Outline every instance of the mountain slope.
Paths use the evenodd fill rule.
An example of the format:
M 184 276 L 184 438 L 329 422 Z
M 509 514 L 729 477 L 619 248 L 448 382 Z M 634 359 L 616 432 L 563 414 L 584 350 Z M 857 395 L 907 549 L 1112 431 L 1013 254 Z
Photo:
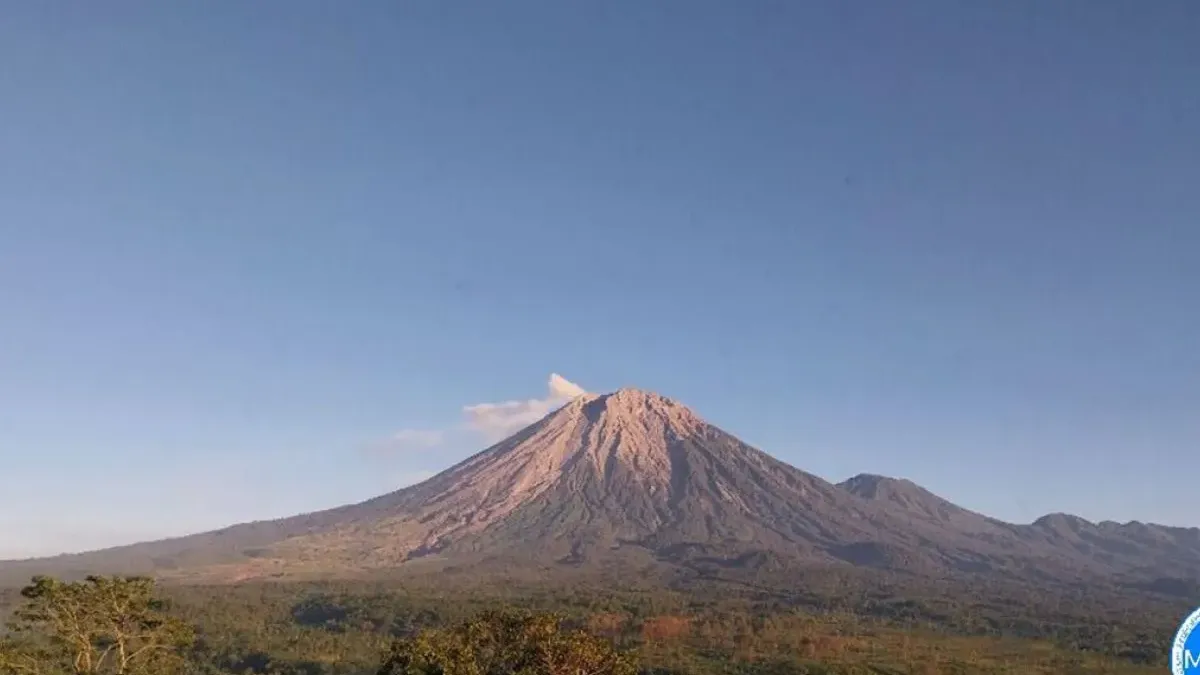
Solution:
M 931 575 L 988 574 L 1027 579 L 1195 577 L 1200 569 L 1200 530 L 1132 524 L 1121 525 L 1050 516 L 1029 525 L 1012 525 L 960 508 L 910 482 L 865 474 L 836 485 L 775 459 L 703 420 L 683 405 L 655 394 L 627 389 L 609 395 L 582 395 L 526 429 L 420 484 L 361 503 L 275 521 L 239 525 L 214 532 L 84 554 L 0 565 L 0 575 L 11 580 L 44 571 L 62 574 L 113 571 L 220 580 L 302 575 L 338 575 L 393 568 L 417 568 L 430 563 L 480 564 L 490 559 L 552 567 L 628 562 L 671 566 L 838 565 L 847 563 Z
M 869 474 L 859 474 L 837 485 L 843 489 L 886 510 L 894 516 L 953 531 L 968 537 L 990 541 L 996 541 L 1020 539 L 1020 526 L 1009 524 L 960 507 L 908 480 Z
M 281 543 L 277 549 L 287 557 L 336 556 L 345 565 L 381 566 L 432 554 L 534 552 L 548 559 L 574 559 L 622 547 L 637 547 L 658 553 L 693 549 L 731 552 L 764 549 L 833 560 L 819 551 L 844 541 L 868 538 L 876 529 L 873 509 L 832 485 L 748 447 L 669 399 L 631 389 L 609 395 L 581 397 L 526 430 L 420 485 L 386 497 L 391 514 L 370 524 L 372 533 L 388 541 L 382 548 L 354 522 Z
M 1130 577 L 1178 578 L 1197 579 L 1200 575 L 1200 529 L 1170 527 L 1132 522 L 1125 524 L 1109 522 L 1096 524 L 1079 517 L 1065 514 L 1049 514 L 1028 525 L 1010 524 L 960 507 L 907 480 L 868 474 L 861 474 L 838 484 L 842 488 L 901 517 L 941 527 L 958 535 L 1015 553 L 1011 560 L 1033 577 L 1058 574 L 1108 576 L 1121 580 Z

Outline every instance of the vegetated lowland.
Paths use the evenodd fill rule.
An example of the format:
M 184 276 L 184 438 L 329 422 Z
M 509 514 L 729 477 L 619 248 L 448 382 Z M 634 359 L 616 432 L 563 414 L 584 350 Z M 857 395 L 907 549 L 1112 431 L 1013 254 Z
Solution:
M 623 389 L 610 395 L 582 395 L 528 428 L 424 482 L 359 504 L 174 539 L 39 560 L 0 562 L 0 583 L 19 586 L 37 575 L 55 575 L 6 598 L 16 620 L 0 673 L 438 673 L 458 675 L 752 672 L 839 673 L 1151 673 L 1164 668 L 1172 630 L 1200 596 L 1200 530 L 1139 523 L 1095 522 L 1055 513 L 1028 524 L 1009 524 L 960 507 L 908 481 L 865 474 L 836 485 L 775 459 L 701 419 L 685 406 L 652 393 Z M 154 576 L 161 586 L 93 577 L 97 574 Z M 170 601 L 166 610 L 149 601 L 155 593 Z M 145 610 L 132 618 L 119 614 L 132 607 Z M 80 616 L 95 625 L 80 632 Z M 543 615 L 561 612 L 561 624 Z
M 159 586 L 150 594 L 167 602 L 160 609 L 140 613 L 138 601 L 124 602 L 119 594 L 87 593 L 93 582 L 41 582 L 41 593 L 8 593 L 4 601 L 17 627 L 32 613 L 15 609 L 48 602 L 47 584 L 85 590 L 57 600 L 58 610 L 32 612 L 45 620 L 14 634 L 0 648 L 0 673 L 242 674 L 261 673 L 317 675 L 385 673 L 597 673 L 893 673 L 1163 673 L 1171 632 L 1185 608 L 1178 602 L 1125 596 L 1089 597 L 1087 593 L 1049 598 L 1032 590 L 1022 597 L 1015 589 L 932 586 L 889 575 L 868 577 L 830 570 L 807 575 L 792 589 L 757 588 L 718 579 L 694 580 L 687 589 L 546 582 L 530 585 L 499 577 L 311 582 L 264 582 L 215 586 Z M 559 662 L 536 659 L 523 670 L 496 655 L 484 638 L 521 614 L 561 616 L 560 639 L 578 630 L 597 639 L 584 648 L 615 650 L 621 657 L 561 657 Z M 154 639 L 165 645 L 121 671 L 113 655 L 99 664 L 97 656 L 115 644 L 114 625 L 143 640 L 126 645 L 131 653 Z M 53 631 L 56 620 L 70 636 L 69 612 L 87 627 L 84 642 L 94 656 L 85 667 L 76 667 L 77 641 L 45 642 L 39 636 Z M 381 670 L 395 654 L 424 654 L 425 661 L 392 662 L 390 670 Z M 567 668 L 572 658 L 600 659 L 594 670 Z M 113 604 L 124 607 L 134 618 L 113 618 Z

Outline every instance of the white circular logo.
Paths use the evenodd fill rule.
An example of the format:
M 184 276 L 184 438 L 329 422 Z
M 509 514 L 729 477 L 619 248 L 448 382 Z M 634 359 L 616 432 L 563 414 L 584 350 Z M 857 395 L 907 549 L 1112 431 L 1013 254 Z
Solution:
M 1200 623 L 1200 607 L 1187 617 L 1180 626 L 1174 638 L 1171 653 L 1171 675 L 1200 675 L 1200 630 L 1196 630 Z

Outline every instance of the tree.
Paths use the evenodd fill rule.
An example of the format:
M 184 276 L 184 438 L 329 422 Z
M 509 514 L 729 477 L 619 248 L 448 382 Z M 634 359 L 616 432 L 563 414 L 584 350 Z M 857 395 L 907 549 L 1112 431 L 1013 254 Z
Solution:
M 166 613 L 164 603 L 155 594 L 154 580 L 140 577 L 125 578 L 92 576 L 81 582 L 65 583 L 50 577 L 38 576 L 20 592 L 26 603 L 15 611 L 10 627 L 11 635 L 0 647 L 0 675 L 153 675 L 176 672 L 181 661 L 181 652 L 193 642 L 191 627 Z
M 543 614 L 529 615 L 491 611 L 446 630 L 425 630 L 412 637 L 396 640 L 377 675 L 635 675 L 637 668 L 631 654 L 618 652 L 610 642 L 581 630 L 563 630 L 559 615 Z

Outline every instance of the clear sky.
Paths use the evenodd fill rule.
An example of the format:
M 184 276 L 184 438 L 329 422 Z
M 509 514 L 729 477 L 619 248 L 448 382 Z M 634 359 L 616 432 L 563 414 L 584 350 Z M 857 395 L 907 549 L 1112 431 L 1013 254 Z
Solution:
M 323 508 L 372 496 L 446 467 L 547 406 L 551 372 L 594 392 L 635 385 L 674 397 L 765 451 L 834 481 L 863 471 L 908 477 L 965 506 L 1023 523 L 1049 511 L 1200 526 L 1190 472 L 1200 438 L 1200 3 L 1182 1 L 826 2 L 354 2 L 0 3 L 0 557 L 77 550 Z M 463 409 L 512 400 L 519 406 Z

